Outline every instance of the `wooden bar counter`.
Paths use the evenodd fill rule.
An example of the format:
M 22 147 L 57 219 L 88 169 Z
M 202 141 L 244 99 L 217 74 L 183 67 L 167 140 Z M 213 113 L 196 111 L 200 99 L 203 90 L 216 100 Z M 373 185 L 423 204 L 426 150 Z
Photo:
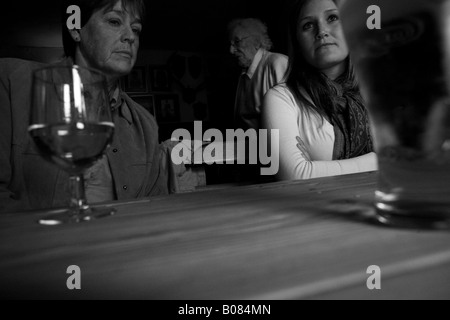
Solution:
M 247 300 L 324 299 L 450 299 L 450 231 L 440 231 L 390 228 L 373 223 L 372 203 L 377 177 L 376 172 L 303 181 L 275 183 L 201 191 L 122 203 L 118 202 L 110 203 L 118 210 L 115 216 L 89 222 L 49 227 L 40 225 L 35 222 L 47 213 L 17 213 L 0 215 L 0 297 L 16 299 L 218 299 Z M 81 290 L 69 290 L 66 285 L 68 277 L 67 267 L 77 265 L 81 271 Z M 380 267 L 381 290 L 368 290 L 369 266 Z

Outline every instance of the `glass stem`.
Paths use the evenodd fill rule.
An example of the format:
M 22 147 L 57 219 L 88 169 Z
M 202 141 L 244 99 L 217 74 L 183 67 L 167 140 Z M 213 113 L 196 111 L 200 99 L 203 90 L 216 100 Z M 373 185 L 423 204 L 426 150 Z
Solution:
M 70 178 L 70 188 L 71 194 L 70 207 L 76 211 L 76 213 L 80 213 L 80 212 L 88 209 L 88 205 L 86 200 L 84 184 L 84 178 L 83 174 L 78 174 L 80 175 L 71 175 Z

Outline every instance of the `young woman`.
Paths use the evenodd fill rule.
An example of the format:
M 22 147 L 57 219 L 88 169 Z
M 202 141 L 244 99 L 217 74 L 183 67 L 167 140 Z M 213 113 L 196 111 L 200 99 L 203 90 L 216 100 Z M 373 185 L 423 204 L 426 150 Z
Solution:
M 276 86 L 266 94 L 263 105 L 262 119 L 263 127 L 269 129 L 278 129 L 280 139 L 274 143 L 279 143 L 280 161 L 280 169 L 277 177 L 281 180 L 305 179 L 377 170 L 376 156 L 373 152 L 373 147 L 367 111 L 364 106 L 354 75 L 350 61 L 348 48 L 344 37 L 336 1 L 330 0 L 297 0 L 290 21 L 290 56 L 286 83 Z

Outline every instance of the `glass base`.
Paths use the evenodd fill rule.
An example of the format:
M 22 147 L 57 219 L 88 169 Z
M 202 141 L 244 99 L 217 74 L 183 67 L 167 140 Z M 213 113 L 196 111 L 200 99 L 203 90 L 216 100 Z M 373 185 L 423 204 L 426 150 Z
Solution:
M 378 202 L 376 205 L 377 221 L 383 225 L 394 227 L 403 228 L 425 229 L 436 230 L 450 230 L 450 208 L 446 206 L 420 205 L 415 204 L 415 206 L 410 205 L 406 207 L 390 205 Z
M 49 215 L 48 216 L 38 220 L 38 223 L 42 225 L 52 226 L 64 224 L 76 223 L 87 222 L 111 216 L 116 213 L 116 209 L 112 208 L 104 207 L 100 207 L 90 208 L 81 210 L 78 212 L 74 212 L 74 209 L 68 209 L 58 210 L 54 213 Z

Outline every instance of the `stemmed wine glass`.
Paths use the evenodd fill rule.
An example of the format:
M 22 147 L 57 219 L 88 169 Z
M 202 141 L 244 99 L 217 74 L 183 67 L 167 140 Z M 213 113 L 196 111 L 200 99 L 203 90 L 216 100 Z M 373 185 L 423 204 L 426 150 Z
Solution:
M 100 208 L 93 208 L 87 204 L 84 187 L 84 171 L 102 157 L 112 141 L 114 126 L 111 116 L 106 79 L 104 75 L 97 71 L 73 65 L 75 66 L 51 66 L 36 70 L 33 74 L 33 90 L 31 118 L 28 130 L 40 154 L 47 160 L 60 167 L 69 174 L 71 194 L 69 207 L 40 220 L 39 223 L 47 225 L 55 225 L 65 223 L 88 221 L 114 214 L 115 209 L 106 207 Z

